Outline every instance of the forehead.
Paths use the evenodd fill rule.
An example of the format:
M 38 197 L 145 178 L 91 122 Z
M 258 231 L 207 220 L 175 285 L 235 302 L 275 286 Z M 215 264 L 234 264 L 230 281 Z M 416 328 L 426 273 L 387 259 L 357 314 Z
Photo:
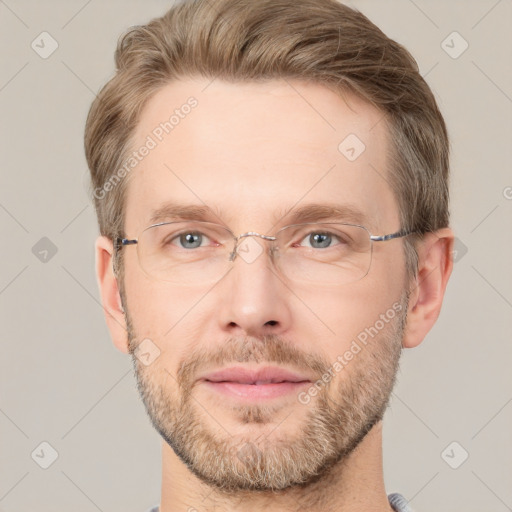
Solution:
M 341 96 L 322 85 L 302 81 L 284 80 L 230 83 L 220 80 L 191 79 L 171 83 L 160 90 L 145 105 L 132 140 L 135 164 L 129 174 L 126 195 L 126 231 L 141 230 L 170 204 L 203 206 L 210 210 L 211 220 L 224 222 L 234 229 L 268 229 L 292 210 L 312 204 L 330 204 L 359 210 L 374 230 L 384 226 L 395 229 L 398 216 L 396 203 L 387 177 L 388 133 L 382 112 L 352 95 Z

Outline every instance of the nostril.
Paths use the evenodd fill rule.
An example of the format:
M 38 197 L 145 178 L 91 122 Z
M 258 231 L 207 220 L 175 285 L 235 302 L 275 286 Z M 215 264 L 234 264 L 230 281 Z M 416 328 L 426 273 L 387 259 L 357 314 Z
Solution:
M 273 320 L 266 322 L 265 326 L 266 325 L 269 325 L 274 326 L 279 322 Z

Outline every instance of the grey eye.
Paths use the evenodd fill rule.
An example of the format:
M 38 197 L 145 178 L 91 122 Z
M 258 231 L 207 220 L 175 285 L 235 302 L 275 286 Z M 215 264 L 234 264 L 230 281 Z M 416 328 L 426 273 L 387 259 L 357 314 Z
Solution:
M 309 242 L 312 248 L 324 248 L 329 247 L 332 241 L 331 235 L 324 233 L 314 233 L 309 236 Z
M 188 249 L 192 249 L 200 247 L 202 245 L 203 237 L 202 233 L 196 233 L 190 232 L 179 235 L 179 242 L 183 248 Z

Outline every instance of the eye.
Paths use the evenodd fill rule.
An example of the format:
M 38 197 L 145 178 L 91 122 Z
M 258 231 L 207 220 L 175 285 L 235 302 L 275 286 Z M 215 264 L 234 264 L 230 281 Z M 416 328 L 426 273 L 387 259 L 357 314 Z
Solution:
M 185 249 L 194 249 L 203 246 L 203 242 L 207 242 L 209 240 L 207 236 L 199 232 L 194 232 L 190 231 L 190 232 L 181 233 L 170 240 L 168 243 L 171 243 Z
M 331 232 L 325 231 L 315 231 L 306 235 L 301 241 L 298 245 L 303 246 L 310 247 L 316 249 L 325 249 L 334 246 L 338 246 L 343 245 L 347 243 L 347 239 L 341 234 L 336 234 Z

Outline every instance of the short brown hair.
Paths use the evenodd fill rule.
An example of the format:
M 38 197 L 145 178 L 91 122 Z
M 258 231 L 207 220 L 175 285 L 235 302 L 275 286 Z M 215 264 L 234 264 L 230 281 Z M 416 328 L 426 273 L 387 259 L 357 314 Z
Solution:
M 389 38 L 363 14 L 335 0 L 185 0 L 174 6 L 164 15 L 144 25 L 130 28 L 119 40 L 115 55 L 116 75 L 104 86 L 91 106 L 85 129 L 85 150 L 94 190 L 101 190 L 126 158 L 141 111 L 150 97 L 173 80 L 190 77 L 220 78 L 229 81 L 257 81 L 284 78 L 300 79 L 322 84 L 340 93 L 352 93 L 374 105 L 383 113 L 383 121 L 387 124 L 392 148 L 388 176 L 398 204 L 402 229 L 416 230 L 420 235 L 449 225 L 449 144 L 446 126 L 431 90 L 420 74 L 415 60 L 405 48 Z M 114 240 L 124 232 L 124 186 L 122 182 L 103 197 L 93 194 L 101 234 Z M 414 237 L 406 237 L 404 241 L 407 275 L 412 278 L 418 269 Z

